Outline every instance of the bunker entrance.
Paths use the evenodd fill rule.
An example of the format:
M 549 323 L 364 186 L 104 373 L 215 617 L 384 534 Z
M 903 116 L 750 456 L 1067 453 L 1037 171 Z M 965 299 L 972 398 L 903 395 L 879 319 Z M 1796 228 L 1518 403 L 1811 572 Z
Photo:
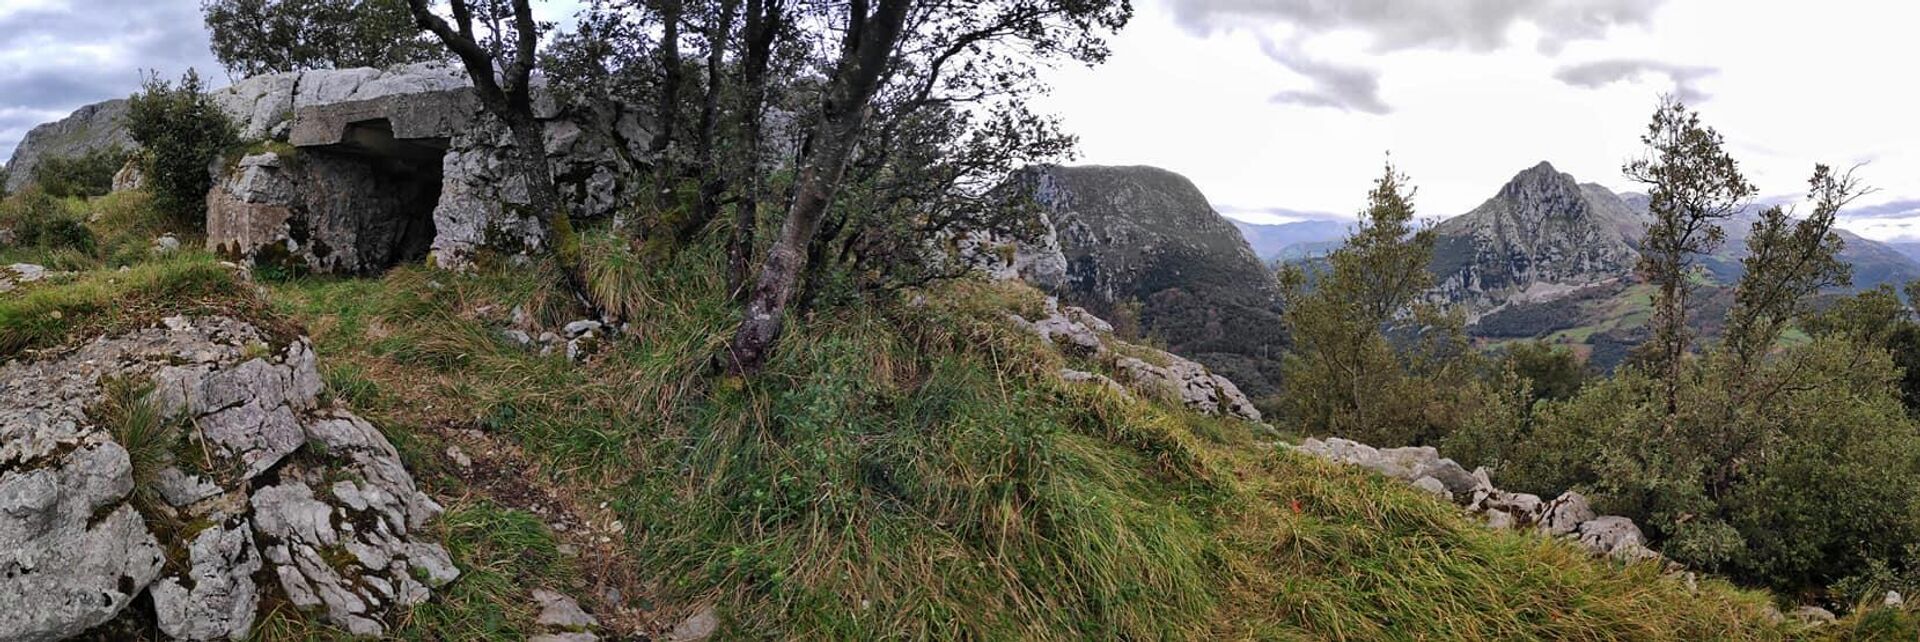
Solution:
M 337 144 L 302 148 L 302 157 L 312 165 L 310 175 L 316 183 L 310 194 L 322 196 L 320 207 L 326 214 L 308 218 L 319 229 L 308 230 L 316 257 L 347 271 L 374 272 L 427 257 L 436 233 L 433 214 L 441 193 L 443 178 L 442 161 L 449 143 L 445 138 L 397 139 L 388 120 L 376 120 L 350 124 Z M 326 238 L 349 242 L 353 247 L 325 247 Z

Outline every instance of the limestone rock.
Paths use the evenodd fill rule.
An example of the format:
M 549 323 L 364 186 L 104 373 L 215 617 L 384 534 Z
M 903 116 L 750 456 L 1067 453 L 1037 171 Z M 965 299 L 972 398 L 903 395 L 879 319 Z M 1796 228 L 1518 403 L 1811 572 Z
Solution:
M 1452 495 L 1443 482 L 1431 476 L 1423 476 L 1413 482 L 1414 487 L 1432 494 L 1443 499 L 1452 500 Z
M 720 624 L 716 611 L 709 605 L 672 628 L 665 639 L 669 642 L 700 642 L 711 638 L 718 630 Z
M 1603 516 L 1583 522 L 1577 528 L 1578 541 L 1597 555 L 1604 555 L 1634 561 L 1647 557 L 1651 551 L 1646 548 L 1646 541 L 1639 528 L 1629 519 L 1617 516 Z
M 119 170 L 113 176 L 111 182 L 111 192 L 118 192 L 139 190 L 144 188 L 146 184 L 146 178 L 140 160 L 136 158 L 132 158 Z
M 393 447 L 372 426 L 343 410 L 319 405 L 320 377 L 308 341 L 271 336 L 250 324 L 223 317 L 171 317 L 154 327 L 94 340 L 51 358 L 0 364 L 0 549 L 20 552 L 0 576 L 0 639 L 58 639 L 110 620 L 143 591 L 150 594 L 160 628 L 181 639 L 245 639 L 265 593 L 276 590 L 294 605 L 317 607 L 331 623 L 356 635 L 381 636 L 392 610 L 426 600 L 430 591 L 459 575 L 443 547 L 423 537 L 425 526 L 441 509 L 415 487 Z M 198 454 L 187 473 L 174 450 L 154 453 L 163 467 L 149 475 L 164 506 L 137 508 L 127 501 L 136 479 L 128 453 L 88 416 L 110 378 L 153 383 L 147 400 L 169 424 L 198 427 L 179 436 L 185 449 Z M 160 542 L 147 529 L 140 510 L 178 510 L 177 522 L 208 525 L 169 534 L 181 540 Z M 162 570 L 162 548 L 188 552 L 189 569 Z M 257 586 L 259 576 L 278 580 Z
M 1838 618 L 1830 611 L 1819 606 L 1807 605 L 1795 609 L 1791 614 L 1794 619 L 1803 623 L 1816 626 L 1831 624 L 1835 622 Z
M 1543 511 L 1539 524 L 1541 530 L 1551 535 L 1566 535 L 1575 533 L 1582 523 L 1598 517 L 1584 496 L 1574 491 L 1567 491 L 1549 503 Z
M 0 433 L 6 437 L 11 455 L 0 458 L 0 550 L 8 553 L 0 562 L 0 639 L 29 641 L 65 639 L 113 618 L 158 576 L 162 563 L 162 550 L 138 513 L 124 502 L 133 488 L 132 467 L 125 449 L 98 434 L 77 430 L 31 431 L 21 434 L 11 407 L 0 411 Z M 74 448 L 57 452 L 28 446 L 31 457 L 18 457 L 14 439 L 40 436 Z M 0 392 L 11 404 L 29 400 L 14 397 L 7 384 L 0 384 Z M 11 370 L 0 370 L 0 382 L 13 382 Z
M 215 524 L 193 538 L 190 550 L 192 569 L 186 578 L 164 578 L 150 589 L 161 631 L 174 638 L 194 640 L 244 639 L 254 620 L 258 601 L 257 588 L 252 577 L 261 565 L 249 525 L 242 520 L 234 529 Z
M 598 620 L 581 609 L 576 601 L 572 598 L 556 592 L 543 589 L 534 589 L 533 596 L 540 609 L 536 622 L 541 625 L 577 630 L 598 626 Z

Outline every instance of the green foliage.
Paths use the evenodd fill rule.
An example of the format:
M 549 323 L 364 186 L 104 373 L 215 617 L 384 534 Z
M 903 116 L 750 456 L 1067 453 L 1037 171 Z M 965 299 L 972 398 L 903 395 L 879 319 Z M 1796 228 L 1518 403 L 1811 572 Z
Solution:
M 169 420 L 150 398 L 155 385 L 150 382 L 111 378 L 102 383 L 102 399 L 88 410 L 90 420 L 107 429 L 117 443 L 127 451 L 132 471 L 134 504 L 146 515 L 164 514 L 156 508 L 163 505 L 156 484 L 159 473 L 174 461 L 174 453 L 183 439 L 180 421 Z
M 1658 381 L 1638 371 L 1625 371 L 1611 380 L 1590 384 L 1575 399 L 1538 406 L 1530 432 L 1509 441 L 1509 449 L 1491 463 L 1504 485 L 1549 493 L 1566 488 L 1583 488 L 1604 511 L 1635 518 L 1668 556 L 1692 566 L 1791 591 L 1820 588 L 1858 571 L 1871 559 L 1900 559 L 1905 545 L 1920 540 L 1912 488 L 1920 482 L 1920 432 L 1906 416 L 1893 387 L 1899 376 L 1886 354 L 1831 338 L 1792 348 L 1745 375 L 1732 356 L 1718 350 L 1688 363 L 1679 391 L 1678 416 L 1668 422 Z
M 96 237 L 85 224 L 83 216 L 67 206 L 64 202 L 37 187 L 30 187 L 25 191 L 0 201 L 0 230 L 6 231 L 11 238 L 10 243 L 0 244 L 0 249 L 13 248 L 33 248 L 43 250 L 72 250 L 83 253 L 91 253 L 96 247 Z
M 1306 272 L 1290 265 L 1280 275 L 1286 306 L 1284 318 L 1294 346 L 1284 361 L 1288 415 L 1308 433 L 1339 435 L 1382 445 L 1435 444 L 1491 391 L 1473 381 L 1478 359 L 1466 350 L 1460 320 L 1418 300 L 1433 280 L 1427 269 L 1435 239 L 1431 229 L 1413 229 L 1414 213 L 1405 179 L 1390 166 L 1369 195 L 1369 204 L 1357 229 L 1342 246 L 1328 256 L 1328 271 L 1314 275 L 1310 290 Z
M 1514 343 L 1506 349 L 1503 361 L 1521 378 L 1526 380 L 1531 390 L 1533 399 L 1563 400 L 1571 397 L 1580 390 L 1587 380 L 1588 372 L 1578 355 L 1571 350 L 1536 341 Z
M 443 60 L 445 52 L 416 26 L 405 0 L 203 0 L 202 9 L 214 55 L 233 77 L 243 77 L 310 69 L 366 67 L 384 68 L 402 64 Z
M 204 225 L 205 200 L 214 180 L 208 166 L 237 140 L 234 127 L 225 114 L 209 97 L 197 73 L 189 69 L 177 85 L 154 76 L 146 80 L 141 91 L 130 99 L 126 124 L 130 135 L 145 151 L 147 187 L 153 193 L 155 206 L 181 224 L 197 228 Z
M 42 159 L 32 169 L 33 182 L 48 194 L 58 198 L 75 197 L 89 198 L 104 195 L 111 191 L 113 177 L 124 165 L 130 153 L 116 146 L 92 150 L 78 157 L 59 157 Z

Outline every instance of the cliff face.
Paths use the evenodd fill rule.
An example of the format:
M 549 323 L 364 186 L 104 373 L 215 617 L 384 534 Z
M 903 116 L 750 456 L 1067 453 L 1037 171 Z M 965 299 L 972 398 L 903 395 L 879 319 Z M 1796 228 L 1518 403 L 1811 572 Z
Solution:
M 1494 196 L 1469 213 L 1445 221 L 1436 228 L 1438 236 L 1432 268 L 1437 278 L 1436 292 L 1441 298 L 1473 308 L 1492 307 L 1515 297 L 1555 291 L 1629 275 L 1638 257 L 1632 241 L 1645 226 L 1640 216 L 1613 193 L 1597 185 L 1583 185 L 1544 162 L 1515 176 Z
M 1173 352 L 1192 358 L 1231 378 L 1256 398 L 1274 392 L 1283 341 L 1277 287 L 1271 274 L 1231 223 L 1217 213 L 1191 181 L 1177 174 L 1153 167 L 1045 167 L 1031 168 L 1020 177 L 1045 212 L 1057 250 L 1044 244 L 1023 247 L 1016 258 L 1023 277 L 1069 302 L 1108 318 L 1135 319 L 1141 333 L 1164 342 Z
M 95 150 L 115 148 L 134 149 L 136 145 L 120 122 L 127 112 L 128 100 L 117 99 L 82 107 L 66 118 L 34 127 L 16 148 L 5 173 L 5 192 L 17 191 L 26 186 L 34 167 L 44 159 L 80 156 Z

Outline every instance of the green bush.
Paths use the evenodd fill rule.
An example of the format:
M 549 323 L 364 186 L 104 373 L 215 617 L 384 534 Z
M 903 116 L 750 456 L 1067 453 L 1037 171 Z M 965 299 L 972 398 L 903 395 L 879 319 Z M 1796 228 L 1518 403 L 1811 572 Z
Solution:
M 147 79 L 141 92 L 132 97 L 126 123 L 131 135 L 146 151 L 147 181 L 158 208 L 176 220 L 196 227 L 204 225 L 204 200 L 214 181 L 208 166 L 237 140 L 233 125 L 208 96 L 196 72 L 189 70 L 176 85 L 153 76 Z
M 79 156 L 50 158 L 41 161 L 32 168 L 33 182 L 48 194 L 60 198 L 74 197 L 89 198 L 104 195 L 111 191 L 113 175 L 122 167 L 129 155 L 127 151 L 116 146 L 92 150 Z
M 1819 590 L 1869 570 L 1876 561 L 1890 568 L 1911 565 L 1909 546 L 1920 541 L 1920 510 L 1911 489 L 1920 487 L 1920 429 L 1906 414 L 1897 388 L 1901 373 L 1883 349 L 1831 337 L 1782 351 L 1752 375 L 1736 375 L 1733 359 L 1718 349 L 1687 362 L 1675 415 L 1668 421 L 1660 382 L 1634 369 L 1589 386 L 1565 402 L 1539 402 L 1528 427 L 1469 427 L 1449 441 L 1482 445 L 1472 458 L 1493 468 L 1504 487 L 1549 494 L 1573 487 L 1589 494 L 1600 510 L 1636 519 L 1665 554 L 1691 567 L 1789 591 Z
M 0 247 L 34 248 L 48 250 L 75 250 L 81 252 L 92 252 L 97 242 L 80 215 L 73 213 L 60 201 L 40 189 L 32 188 L 0 202 L 0 230 L 6 230 L 12 241 L 0 243 Z

